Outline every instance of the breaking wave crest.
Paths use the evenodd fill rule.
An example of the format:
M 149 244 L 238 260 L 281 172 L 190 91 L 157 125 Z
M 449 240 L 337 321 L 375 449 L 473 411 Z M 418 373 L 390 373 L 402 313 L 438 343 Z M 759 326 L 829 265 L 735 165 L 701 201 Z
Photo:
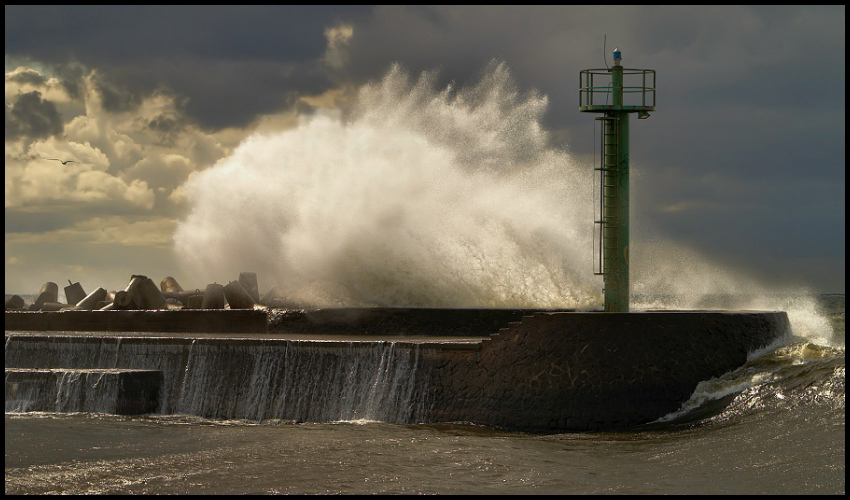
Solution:
M 362 305 L 463 307 L 586 307 L 600 302 L 601 292 L 590 271 L 591 203 L 589 185 L 592 169 L 580 168 L 565 151 L 548 146 L 547 132 L 539 125 L 548 101 L 534 92 L 521 97 L 505 65 L 494 63 L 479 84 L 467 89 L 437 88 L 435 73 L 425 72 L 416 80 L 396 65 L 380 81 L 362 87 L 350 114 L 319 113 L 303 117 L 294 129 L 250 136 L 228 157 L 191 179 L 187 186 L 192 211 L 175 233 L 175 249 L 192 275 L 207 282 L 249 269 L 268 280 L 293 302 L 314 305 Z

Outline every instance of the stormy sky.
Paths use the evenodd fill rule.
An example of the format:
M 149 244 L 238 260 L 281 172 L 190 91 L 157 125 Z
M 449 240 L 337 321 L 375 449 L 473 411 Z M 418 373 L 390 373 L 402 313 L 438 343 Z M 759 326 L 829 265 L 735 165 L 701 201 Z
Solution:
M 707 7 L 342 6 L 170 7 L 144 6 L 5 6 L 5 293 L 36 293 L 44 281 L 80 281 L 88 288 L 123 289 L 132 274 L 146 274 L 156 280 L 181 274 L 173 255 L 172 237 L 177 223 L 190 211 L 182 188 L 189 178 L 230 154 L 250 133 L 291 128 L 299 116 L 332 107 L 344 110 L 359 86 L 380 79 L 395 62 L 412 74 L 437 69 L 441 85 L 473 86 L 491 61 L 504 62 L 522 91 L 537 91 L 549 100 L 543 123 L 552 144 L 592 167 L 594 140 L 593 115 L 578 112 L 579 70 L 604 67 L 613 47 L 622 49 L 624 67 L 657 70 L 657 109 L 648 120 L 632 121 L 631 152 L 636 237 L 671 239 L 733 269 L 742 269 L 768 284 L 799 284 L 821 293 L 844 293 L 845 49 L 845 6 Z

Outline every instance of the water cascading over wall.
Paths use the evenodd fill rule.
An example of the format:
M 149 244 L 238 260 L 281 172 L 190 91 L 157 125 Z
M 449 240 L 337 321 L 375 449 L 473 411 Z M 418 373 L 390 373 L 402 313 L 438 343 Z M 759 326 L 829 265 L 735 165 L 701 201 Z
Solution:
M 6 389 L 5 412 L 16 412 L 48 411 L 53 412 L 89 412 L 119 414 L 140 414 L 154 411 L 158 408 L 159 390 L 162 376 L 161 372 L 152 370 L 100 369 L 71 369 L 7 368 L 5 372 L 5 383 Z
M 210 418 L 259 420 L 278 419 L 301 421 L 376 420 L 391 422 L 414 422 L 423 418 L 428 396 L 420 361 L 420 349 L 416 346 L 401 348 L 390 342 L 298 342 L 288 341 L 138 338 L 16 337 L 12 343 L 7 336 L 6 367 L 43 368 L 47 366 L 71 373 L 75 369 L 140 369 L 161 371 L 162 377 L 156 413 L 197 415 Z M 89 402 L 71 407 L 58 397 L 53 408 L 41 401 L 39 411 L 114 411 L 114 406 L 98 403 L 114 392 L 105 384 L 99 387 L 97 375 L 58 375 L 56 393 L 89 392 Z M 21 408 L 21 397 L 11 398 Z M 7 369 L 7 402 L 10 376 Z

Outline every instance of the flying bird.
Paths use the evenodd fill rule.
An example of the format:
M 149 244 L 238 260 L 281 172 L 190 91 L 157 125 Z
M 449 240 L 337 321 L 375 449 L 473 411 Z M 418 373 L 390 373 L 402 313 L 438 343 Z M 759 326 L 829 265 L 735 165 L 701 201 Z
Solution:
M 65 165 L 68 163 L 75 162 L 72 160 L 63 160 L 55 158 L 48 158 L 48 160 L 52 160 L 59 161 L 64 165 Z

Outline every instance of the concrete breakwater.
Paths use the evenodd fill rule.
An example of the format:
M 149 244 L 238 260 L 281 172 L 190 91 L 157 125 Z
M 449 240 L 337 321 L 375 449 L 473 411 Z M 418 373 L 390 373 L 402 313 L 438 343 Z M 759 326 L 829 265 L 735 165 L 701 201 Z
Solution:
M 367 419 L 403 423 L 459 421 L 534 432 L 610 430 L 648 423 L 674 411 L 689 398 L 698 383 L 744 365 L 748 354 L 791 333 L 785 312 L 733 312 L 687 311 L 618 313 L 524 310 L 429 310 L 391 308 L 320 311 L 270 311 L 265 332 L 217 333 L 201 331 L 126 333 L 111 331 L 88 333 L 64 329 L 60 332 L 18 331 L 10 327 L 10 314 L 73 314 L 79 312 L 43 313 L 6 312 L 7 402 L 9 398 L 9 369 L 16 368 L 92 369 L 97 368 L 154 370 L 162 373 L 156 414 L 184 413 L 212 418 L 280 419 L 306 421 Z M 145 311 L 149 316 L 188 311 Z M 91 311 L 87 314 L 113 314 L 117 311 Z
M 626 428 L 651 422 L 678 409 L 691 395 L 699 382 L 736 369 L 746 363 L 748 354 L 792 333 L 785 312 L 739 312 L 671 311 L 666 312 L 600 313 L 538 313 L 506 328 L 481 345 L 480 352 L 455 352 L 434 373 L 435 399 L 430 417 L 437 421 L 470 419 L 486 425 L 541 431 L 590 431 Z

